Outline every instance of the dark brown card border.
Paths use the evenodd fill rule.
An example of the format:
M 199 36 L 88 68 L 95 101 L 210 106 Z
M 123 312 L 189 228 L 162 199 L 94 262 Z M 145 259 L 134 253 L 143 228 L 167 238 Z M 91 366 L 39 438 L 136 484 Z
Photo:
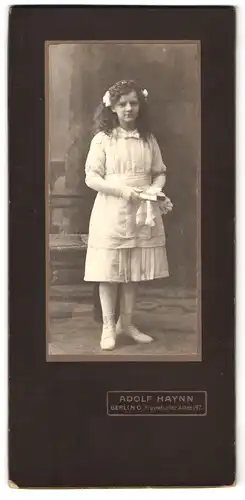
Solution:
M 9 21 L 9 75 L 8 106 L 9 128 L 9 242 L 9 284 L 10 300 L 9 343 L 9 479 L 20 487 L 211 486 L 232 485 L 235 479 L 234 297 L 235 136 L 235 9 L 230 7 L 65 7 L 11 7 Z M 202 299 L 203 362 L 167 363 L 142 362 L 108 363 L 47 363 L 45 343 L 45 199 L 44 167 L 45 163 L 44 46 L 46 40 L 88 39 L 201 40 L 202 158 Z M 201 419 L 164 419 L 133 419 L 110 419 L 106 414 L 106 392 L 116 390 L 202 390 L 207 392 L 209 404 L 207 417 Z M 155 423 L 149 429 L 149 420 Z

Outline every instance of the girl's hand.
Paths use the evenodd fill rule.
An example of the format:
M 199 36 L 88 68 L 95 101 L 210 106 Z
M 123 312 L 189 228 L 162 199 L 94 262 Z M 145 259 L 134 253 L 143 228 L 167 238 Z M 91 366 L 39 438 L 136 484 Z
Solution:
M 122 197 L 127 200 L 137 200 L 140 198 L 140 194 L 142 191 L 142 189 L 138 188 L 133 188 L 128 186 L 124 186 L 122 189 Z
M 164 200 L 159 202 L 160 213 L 161 213 L 165 215 L 170 211 L 172 211 L 173 207 L 173 205 L 170 199 L 166 197 Z
M 161 187 L 151 186 L 145 191 L 144 192 L 145 194 L 154 195 L 158 195 L 161 191 Z

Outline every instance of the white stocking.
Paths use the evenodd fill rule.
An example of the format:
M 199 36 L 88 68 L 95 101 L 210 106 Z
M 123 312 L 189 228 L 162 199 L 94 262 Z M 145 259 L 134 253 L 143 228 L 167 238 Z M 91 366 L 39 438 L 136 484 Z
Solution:
M 135 306 L 136 298 L 137 287 L 137 283 L 133 282 L 129 282 L 131 283 L 125 283 L 121 284 L 120 289 L 120 315 L 119 322 L 121 327 L 123 328 L 127 327 L 131 325 L 133 311 Z
M 99 292 L 102 311 L 103 323 L 106 326 L 111 326 L 115 325 L 115 312 L 117 296 L 118 283 L 110 283 L 104 282 L 99 284 Z
M 152 337 L 141 332 L 132 324 L 132 317 L 135 306 L 136 301 L 137 283 L 133 282 L 128 283 L 121 284 L 120 297 L 120 315 L 117 326 L 117 334 L 123 333 L 123 332 L 132 337 L 136 342 L 141 343 L 149 343 L 153 341 Z

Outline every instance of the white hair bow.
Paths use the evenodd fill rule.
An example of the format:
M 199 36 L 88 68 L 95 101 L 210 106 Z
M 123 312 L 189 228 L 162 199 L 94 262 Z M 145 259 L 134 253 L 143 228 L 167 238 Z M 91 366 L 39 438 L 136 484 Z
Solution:
M 103 98 L 103 102 L 105 106 L 106 107 L 112 106 L 111 105 L 111 100 L 109 91 L 108 91 L 104 94 Z

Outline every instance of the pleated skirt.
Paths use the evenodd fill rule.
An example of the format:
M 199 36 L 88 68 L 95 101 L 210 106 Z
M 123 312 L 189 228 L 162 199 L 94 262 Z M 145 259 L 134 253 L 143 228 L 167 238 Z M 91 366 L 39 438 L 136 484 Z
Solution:
M 160 247 L 140 248 L 104 249 L 99 249 L 88 247 L 85 264 L 85 271 L 84 280 L 91 282 L 116 282 L 121 283 L 145 281 L 167 277 L 169 276 L 167 256 L 165 246 L 158 246 Z

